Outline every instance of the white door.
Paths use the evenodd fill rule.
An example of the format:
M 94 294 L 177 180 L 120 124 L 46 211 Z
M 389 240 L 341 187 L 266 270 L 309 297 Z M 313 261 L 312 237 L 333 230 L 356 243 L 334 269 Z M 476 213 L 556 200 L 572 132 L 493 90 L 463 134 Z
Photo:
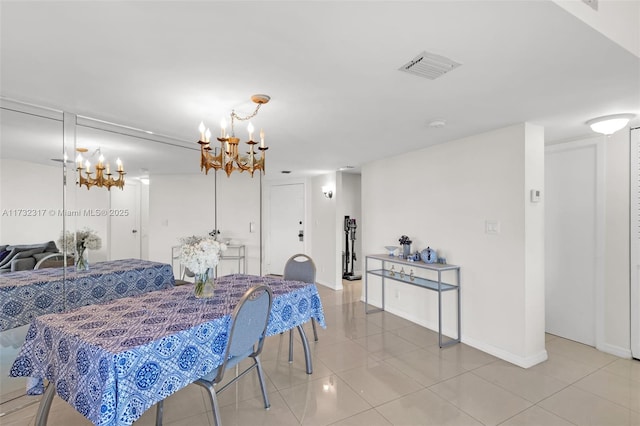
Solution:
M 634 358 L 640 359 L 640 129 L 633 129 L 631 132 L 631 187 L 630 196 L 631 208 L 630 215 L 631 219 L 630 223 L 631 229 L 631 260 L 630 264 L 631 272 L 631 351 Z
M 136 182 L 127 182 L 122 190 L 118 188 L 111 188 L 110 193 L 110 209 L 109 213 L 110 239 L 110 248 L 109 252 L 111 260 L 133 258 L 140 258 L 140 220 L 139 216 L 140 194 L 139 184 Z
M 599 157 L 597 140 L 588 140 L 546 147 L 545 156 L 545 287 L 546 332 L 590 345 L 595 347 L 597 334 L 596 326 L 597 300 L 596 294 L 602 261 L 599 255 L 599 230 L 601 218 L 599 210 L 599 194 L 602 176 L 598 171 Z
M 269 211 L 267 241 L 267 262 L 266 269 L 267 273 L 279 275 L 283 274 L 285 262 L 293 255 L 304 252 L 305 245 L 304 240 L 305 227 L 304 220 L 304 184 L 288 184 L 286 185 L 275 185 L 270 187 Z

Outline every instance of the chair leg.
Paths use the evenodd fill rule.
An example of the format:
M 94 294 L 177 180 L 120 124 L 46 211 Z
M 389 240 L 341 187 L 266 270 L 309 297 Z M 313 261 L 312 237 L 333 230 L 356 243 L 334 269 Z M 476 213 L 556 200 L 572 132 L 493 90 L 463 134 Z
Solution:
M 293 362 L 293 329 L 291 329 L 289 335 L 289 355 L 288 362 L 291 363 Z
M 259 356 L 254 357 L 256 363 L 258 376 L 261 389 L 263 396 L 265 406 L 265 410 L 270 408 L 270 401 L 269 403 L 263 372 L 261 362 L 259 358 Z
M 315 319 L 313 318 L 311 318 L 312 325 L 314 337 L 314 341 L 318 342 L 318 337 L 317 332 Z
M 307 338 L 302 325 L 298 325 L 297 328 L 299 332 L 302 341 L 305 357 L 306 366 L 306 370 L 307 374 L 312 374 L 313 370 L 312 365 L 311 355 Z
M 193 382 L 207 389 L 211 404 L 213 413 L 214 421 L 214 426 L 221 426 L 221 421 L 219 412 L 219 408 L 216 394 L 215 390 L 212 384 L 204 380 L 199 379 Z
M 54 383 L 50 382 L 44 393 L 39 405 L 36 417 L 35 424 L 37 426 L 46 426 L 50 409 L 55 392 L 55 387 Z
M 163 418 L 163 399 L 156 404 L 156 426 L 162 426 Z

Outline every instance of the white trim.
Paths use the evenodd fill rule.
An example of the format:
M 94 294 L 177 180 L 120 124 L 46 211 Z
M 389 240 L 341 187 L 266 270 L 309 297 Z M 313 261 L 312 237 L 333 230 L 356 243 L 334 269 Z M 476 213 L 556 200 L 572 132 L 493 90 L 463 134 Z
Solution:
M 599 136 L 599 137 L 547 146 L 545 148 L 545 153 L 549 152 L 552 153 L 593 147 L 596 151 L 596 192 L 595 196 L 596 200 L 595 225 L 595 245 L 596 259 L 594 267 L 595 275 L 594 303 L 595 305 L 595 348 L 603 347 L 605 340 L 604 332 L 605 328 L 604 301 L 605 301 L 605 264 L 606 201 L 606 136 Z
M 640 264 L 637 263 L 640 258 L 640 225 L 638 216 L 640 213 L 640 128 L 635 128 L 630 130 L 630 239 L 630 329 L 631 355 L 636 358 L 640 359 Z
M 622 358 L 629 359 L 633 356 L 630 349 L 617 346 L 605 343 L 596 347 L 597 350 L 611 354 Z
M 525 357 L 518 356 L 505 350 L 479 341 L 471 338 L 462 337 L 462 342 L 479 350 L 497 357 L 508 362 L 523 368 L 529 368 L 547 360 L 548 356 L 547 351 L 543 350 L 533 356 Z

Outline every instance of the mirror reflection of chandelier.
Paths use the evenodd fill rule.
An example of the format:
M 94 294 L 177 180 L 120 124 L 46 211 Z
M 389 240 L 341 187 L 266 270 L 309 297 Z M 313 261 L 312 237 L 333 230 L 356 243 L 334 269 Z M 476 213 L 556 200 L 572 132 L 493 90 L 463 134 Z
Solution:
M 253 137 L 254 127 L 250 122 L 248 126 L 249 139 L 246 143 L 250 146 L 245 156 L 239 153 L 239 138 L 235 137 L 234 126 L 234 120 L 245 121 L 250 119 L 256 116 L 261 106 L 269 102 L 270 96 L 262 94 L 252 95 L 251 100 L 257 104 L 255 111 L 251 114 L 245 117 L 240 117 L 233 110 L 231 113 L 231 135 L 226 133 L 226 121 L 222 118 L 221 125 L 221 135 L 217 139 L 220 143 L 220 149 L 216 148 L 211 148 L 210 143 L 211 131 L 201 122 L 199 127 L 200 135 L 200 139 L 198 142 L 201 146 L 201 170 L 205 170 L 206 175 L 211 168 L 216 170 L 223 169 L 229 177 L 233 171 L 238 170 L 241 172 L 248 171 L 253 178 L 254 171 L 261 171 L 265 174 L 265 155 L 267 148 L 264 142 L 264 131 L 260 130 L 260 146 L 256 148 L 260 151 L 259 159 L 255 150 L 255 146 L 258 142 L 253 141 Z
M 99 147 L 92 156 L 99 153 L 97 165 L 95 167 L 95 177 L 92 177 L 91 164 L 89 160 L 84 160 L 81 153 L 89 151 L 85 148 L 77 148 L 78 154 L 76 161 L 76 167 L 78 174 L 78 179 L 77 183 L 81 188 L 84 184 L 88 190 L 93 186 L 101 187 L 105 187 L 109 190 L 113 186 L 123 189 L 124 185 L 124 178 L 125 172 L 120 158 L 117 158 L 116 163 L 118 179 L 114 179 L 110 169 L 110 164 L 107 162 L 105 167 L 105 159 Z

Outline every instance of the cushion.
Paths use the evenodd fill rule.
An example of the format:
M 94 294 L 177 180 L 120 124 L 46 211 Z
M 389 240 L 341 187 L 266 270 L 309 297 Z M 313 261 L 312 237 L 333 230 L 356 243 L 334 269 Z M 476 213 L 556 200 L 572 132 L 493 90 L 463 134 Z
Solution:
M 55 242 L 53 241 L 48 241 L 50 242 L 46 243 L 44 250 L 44 252 L 52 252 L 54 253 L 59 251 Z
M 9 253 L 0 263 L 0 269 L 9 268 L 11 261 L 15 258 L 21 258 L 30 257 L 37 253 L 41 253 L 44 251 L 46 244 L 37 244 L 35 245 L 22 245 L 8 246 L 7 249 L 11 249 Z M 26 253 L 19 256 L 17 256 L 22 253 Z
M 8 249 L 6 248 L 10 245 L 0 245 L 0 251 L 4 251 Z
M 2 249 L 2 251 L 0 251 L 0 262 L 2 262 L 2 260 L 11 252 L 8 250 Z
M 44 251 L 44 247 L 39 247 L 41 248 L 36 248 L 29 250 L 20 251 L 14 258 L 15 259 L 31 257 L 36 254 L 42 253 Z

